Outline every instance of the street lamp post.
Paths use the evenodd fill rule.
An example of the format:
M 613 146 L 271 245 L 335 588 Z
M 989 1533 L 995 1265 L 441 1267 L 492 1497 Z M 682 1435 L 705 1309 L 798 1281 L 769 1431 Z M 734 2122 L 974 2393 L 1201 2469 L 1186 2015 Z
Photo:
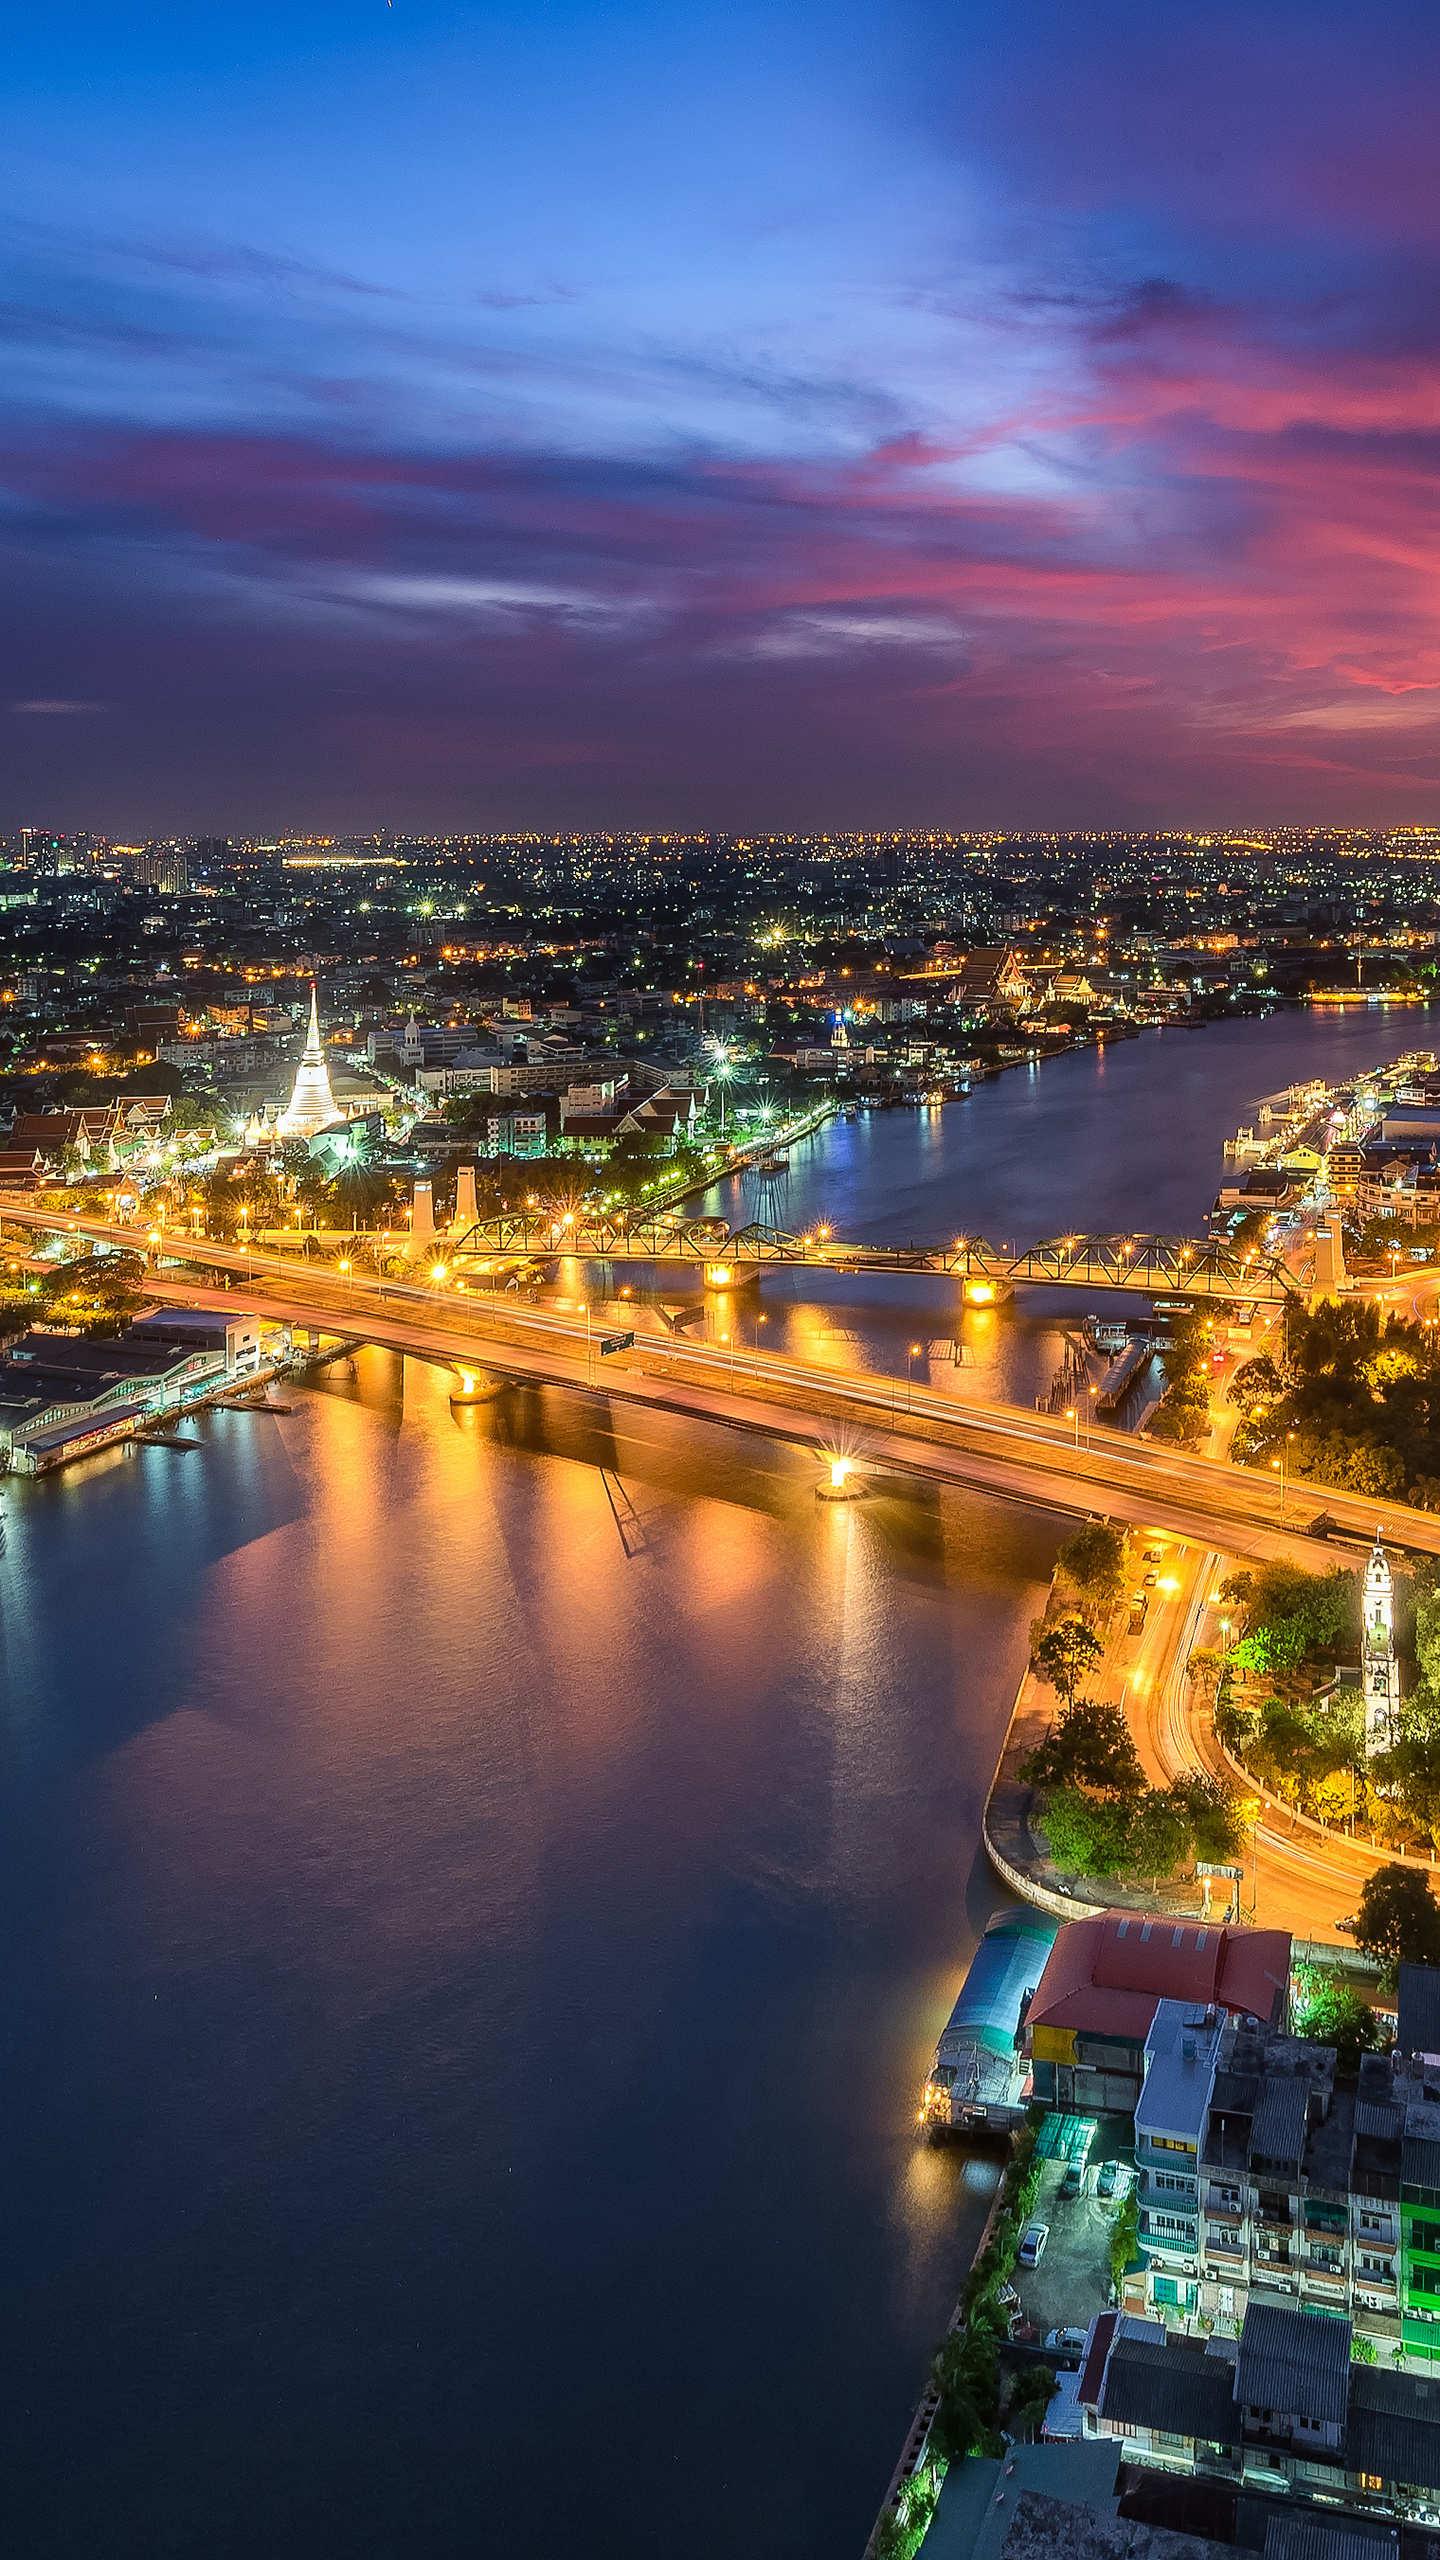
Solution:
M 913 1365 L 916 1358 L 921 1355 L 922 1345 L 918 1343 L 913 1343 L 908 1346 L 907 1357 L 907 1411 L 913 1412 Z

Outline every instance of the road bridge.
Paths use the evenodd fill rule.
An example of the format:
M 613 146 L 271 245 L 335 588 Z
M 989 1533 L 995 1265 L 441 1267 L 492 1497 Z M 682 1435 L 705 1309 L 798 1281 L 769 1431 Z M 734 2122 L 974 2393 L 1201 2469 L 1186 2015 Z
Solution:
M 862 1469 L 975 1485 L 1076 1512 L 1102 1511 L 1234 1553 L 1323 1565 L 1334 1551 L 1303 1533 L 1321 1505 L 1314 1492 L 1263 1474 L 1140 1439 L 1003 1404 L 967 1400 L 862 1371 L 824 1369 L 731 1342 L 727 1351 L 637 1329 L 632 1346 L 615 1359 L 601 1352 L 602 1333 L 571 1315 L 469 1291 L 448 1274 L 442 1284 L 304 1266 L 288 1256 L 179 1236 L 164 1243 L 155 1289 L 205 1293 L 200 1302 L 250 1307 L 323 1332 L 472 1370 L 592 1392 L 853 1455 Z M 1440 1554 L 1440 1516 L 1325 1489 L 1322 1505 L 1338 1530 L 1367 1550 L 1377 1527 L 1396 1548 Z M 68 1215 L 0 1195 L 0 1221 L 135 1250 L 133 1227 Z
M 844 1272 L 930 1273 L 956 1280 L 973 1302 L 994 1303 L 1022 1285 L 1276 1306 L 1303 1295 L 1299 1281 L 1283 1261 L 1253 1249 L 1238 1250 L 1227 1241 L 1133 1233 L 1127 1236 L 1066 1235 L 1017 1249 L 970 1235 L 939 1243 L 870 1243 L 839 1239 L 823 1223 L 798 1234 L 757 1221 L 732 1229 L 721 1218 L 694 1218 L 675 1213 L 603 1214 L 528 1208 L 454 1226 L 433 1244 L 455 1270 L 471 1271 L 500 1262 L 571 1257 L 584 1261 L 689 1266 L 722 1285 L 777 1267 Z M 373 1247 L 394 1249 L 397 1239 L 335 1232 L 308 1236 L 310 1249 L 347 1255 Z M 281 1244 L 283 1231 L 273 1230 L 259 1240 Z

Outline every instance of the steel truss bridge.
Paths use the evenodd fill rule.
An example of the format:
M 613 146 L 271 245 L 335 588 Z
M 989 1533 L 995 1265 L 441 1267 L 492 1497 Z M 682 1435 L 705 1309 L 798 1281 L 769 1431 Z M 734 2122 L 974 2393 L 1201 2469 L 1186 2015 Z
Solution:
M 1001 1298 L 1020 1285 L 1039 1285 L 1278 1305 L 1302 1294 L 1300 1283 L 1282 1262 L 1256 1252 L 1238 1252 L 1226 1242 L 1134 1234 L 1126 1237 L 1065 1236 L 1018 1250 L 967 1236 L 945 1245 L 873 1245 L 840 1241 L 822 1227 L 799 1236 L 758 1222 L 728 1231 L 722 1221 L 510 1213 L 476 1223 L 444 1239 L 448 1260 L 574 1257 L 587 1260 L 694 1264 L 736 1276 L 771 1267 L 936 1273 Z

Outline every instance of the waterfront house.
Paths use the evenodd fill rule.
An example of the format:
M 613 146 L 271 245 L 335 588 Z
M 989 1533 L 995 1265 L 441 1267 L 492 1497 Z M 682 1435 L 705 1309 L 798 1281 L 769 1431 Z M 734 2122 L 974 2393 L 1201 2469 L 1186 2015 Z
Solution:
M 1093 2112 L 1134 2112 L 1144 2079 L 1146 2046 L 1161 2000 L 1250 2015 L 1278 2025 L 1287 2009 L 1291 1941 L 1289 1934 L 1113 1912 L 1067 1923 L 1061 1928 L 1026 2017 L 1026 2049 L 1033 2064 L 1034 2096 L 1044 2104 Z

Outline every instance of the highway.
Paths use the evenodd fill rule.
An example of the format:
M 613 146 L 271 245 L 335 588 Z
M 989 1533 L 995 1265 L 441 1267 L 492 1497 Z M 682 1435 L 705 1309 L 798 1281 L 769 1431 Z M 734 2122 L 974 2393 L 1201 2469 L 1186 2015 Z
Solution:
M 974 1485 L 1069 1511 L 1097 1510 L 1232 1554 L 1321 1565 L 1338 1550 L 1303 1533 L 1321 1500 L 1292 1484 L 1283 1515 L 1278 1480 L 1095 1426 L 1078 1435 L 1065 1420 L 1010 1405 L 961 1400 L 862 1371 L 838 1373 L 732 1344 L 728 1354 L 663 1333 L 638 1333 L 633 1350 L 605 1358 L 596 1347 L 603 1332 L 570 1315 L 444 1284 L 314 1270 L 290 1256 L 180 1234 L 165 1237 L 153 1287 L 207 1303 L 250 1304 L 291 1322 L 465 1368 L 610 1395 L 817 1447 L 838 1447 L 866 1469 Z M 1378 1523 L 1393 1546 L 1440 1554 L 1440 1516 L 1325 1491 L 1322 1508 L 1348 1538 L 1369 1546 Z M 144 1252 L 147 1234 L 129 1225 L 65 1215 L 26 1199 L 0 1195 L 0 1217 L 6 1224 Z M 181 1282 L 181 1266 L 227 1275 L 228 1289 L 205 1296 L 203 1281 Z

